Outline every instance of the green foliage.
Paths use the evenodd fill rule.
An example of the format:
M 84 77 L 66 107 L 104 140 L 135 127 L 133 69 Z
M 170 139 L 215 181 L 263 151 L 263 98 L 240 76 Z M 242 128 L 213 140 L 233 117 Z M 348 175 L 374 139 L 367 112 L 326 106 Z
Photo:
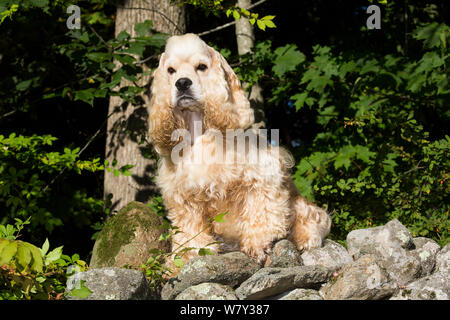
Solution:
M 245 82 L 270 83 L 271 91 L 268 109 L 286 104 L 297 111 L 307 110 L 315 115 L 317 133 L 309 146 L 295 149 L 298 162 L 294 176 L 296 185 L 303 195 L 324 205 L 333 213 L 332 237 L 340 240 L 345 239 L 347 232 L 357 228 L 364 228 L 385 223 L 390 219 L 397 218 L 410 228 L 414 236 L 428 236 L 444 245 L 450 241 L 448 170 L 450 139 L 448 135 L 432 139 L 426 117 L 432 115 L 434 121 L 448 121 L 450 114 L 448 103 L 450 97 L 448 64 L 449 60 L 448 39 L 449 27 L 443 24 L 431 23 L 417 28 L 412 34 L 422 52 L 416 58 L 395 54 L 377 56 L 373 54 L 355 55 L 343 52 L 334 53 L 331 47 L 317 45 L 313 47 L 312 56 L 309 60 L 292 44 L 272 50 L 270 42 L 256 44 L 255 54 L 245 57 L 239 71 Z
M 17 239 L 20 235 L 20 231 L 24 228 L 25 225 L 30 224 L 31 217 L 30 217 L 24 221 L 18 218 L 15 218 L 16 221 L 14 225 L 8 224 L 6 226 L 2 224 L 0 224 L 0 239 L 13 240 Z
M 83 299 L 87 298 L 92 292 L 85 284 L 85 282 L 84 280 L 80 280 L 79 286 L 71 290 L 69 294 L 71 296 L 75 296 L 80 298 Z
M 0 24 L 4 22 L 3 21 L 7 18 L 9 18 L 11 19 L 14 13 L 18 10 L 19 6 L 16 4 L 12 4 L 10 8 L 9 6 L 9 9 L 3 8 L 1 9 L 7 9 L 5 10 L 0 10 Z
M 104 169 L 98 157 L 92 160 L 79 160 L 79 148 L 72 149 L 66 148 L 61 152 L 48 150 L 48 147 L 53 145 L 57 138 L 50 135 L 37 136 L 39 135 L 25 136 L 12 133 L 7 138 L 0 134 L 0 203 L 4 204 L 3 210 L 8 211 L 10 218 L 26 218 L 32 216 L 35 225 L 43 224 L 49 232 L 56 226 L 61 225 L 61 219 L 52 215 L 44 205 L 51 193 L 48 192 L 52 176 L 66 170 L 73 171 L 79 174 L 85 171 L 96 172 Z
M 270 15 L 264 16 L 260 18 L 258 13 L 252 12 L 248 10 L 235 5 L 235 2 L 231 2 L 224 0 L 216 0 L 212 1 L 208 0 L 183 0 L 183 5 L 191 5 L 199 8 L 203 10 L 207 15 L 212 14 L 219 16 L 224 13 L 228 17 L 232 16 L 236 21 L 242 18 L 247 18 L 252 25 L 256 25 L 260 30 L 265 31 L 266 28 L 277 28 L 273 20 L 276 16 Z
M 70 257 L 63 254 L 62 246 L 56 248 L 49 252 L 50 245 L 47 238 L 41 249 L 30 243 L 20 240 L 16 240 L 13 234 L 18 235 L 18 233 L 28 221 L 16 221 L 16 227 L 9 224 L 5 226 L 0 224 L 0 230 L 9 230 L 6 234 L 2 232 L 0 235 L 0 300 L 6 299 L 10 300 L 25 299 L 60 299 L 64 298 L 65 285 L 67 277 L 76 272 L 82 271 L 86 270 L 87 266 L 85 262 L 81 260 L 76 253 Z

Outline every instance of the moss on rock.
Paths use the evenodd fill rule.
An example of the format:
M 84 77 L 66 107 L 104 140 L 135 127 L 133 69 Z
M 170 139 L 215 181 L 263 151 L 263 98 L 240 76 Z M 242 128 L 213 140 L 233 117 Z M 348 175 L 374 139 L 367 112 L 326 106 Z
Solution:
M 149 258 L 149 249 L 169 250 L 169 243 L 157 240 L 163 231 L 160 227 L 161 223 L 160 217 L 147 206 L 145 204 L 137 202 L 131 202 L 108 220 L 99 235 L 94 246 L 92 257 L 90 263 L 91 268 L 112 267 L 121 267 L 126 266 L 138 268 Z

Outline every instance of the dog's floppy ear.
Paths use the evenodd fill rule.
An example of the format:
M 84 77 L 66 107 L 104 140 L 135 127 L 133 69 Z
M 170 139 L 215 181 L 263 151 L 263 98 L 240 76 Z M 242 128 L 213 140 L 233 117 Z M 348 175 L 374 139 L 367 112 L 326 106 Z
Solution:
M 222 55 L 213 48 L 208 46 L 208 49 L 211 55 L 213 65 L 218 65 L 223 71 L 225 75 L 225 79 L 231 92 L 232 103 L 235 105 L 236 110 L 239 114 L 240 117 L 239 122 L 239 128 L 246 128 L 254 123 L 254 118 L 253 109 L 250 108 L 250 104 L 246 94 L 242 88 L 241 83 L 239 79 L 231 67 Z
M 170 87 L 167 85 L 166 70 L 164 70 L 164 65 L 166 58 L 166 54 L 162 53 L 160 58 L 158 67 L 154 70 L 153 74 L 153 78 L 151 88 L 152 97 L 155 99 L 158 95 L 158 99 L 163 101 L 167 104 L 170 104 Z
M 216 63 L 220 65 L 225 74 L 226 79 L 231 90 L 234 93 L 242 90 L 241 84 L 239 79 L 223 56 L 217 51 L 213 48 L 212 47 L 208 47 L 213 60 L 213 63 Z
M 163 75 L 163 71 L 162 68 L 163 68 L 166 57 L 166 54 L 164 53 L 162 53 L 160 57 L 158 67 L 154 70 L 153 75 L 154 78 L 158 78 Z
M 151 90 L 151 96 L 149 110 L 149 120 L 148 124 L 149 130 L 149 140 L 154 146 L 157 152 L 162 155 L 169 155 L 171 150 L 177 142 L 172 141 L 171 138 L 172 132 L 177 128 L 177 124 L 170 106 L 170 101 L 171 97 L 170 88 L 167 81 L 166 71 L 164 68 L 164 63 L 167 55 L 163 53 L 161 56 L 158 68 L 154 69 Z

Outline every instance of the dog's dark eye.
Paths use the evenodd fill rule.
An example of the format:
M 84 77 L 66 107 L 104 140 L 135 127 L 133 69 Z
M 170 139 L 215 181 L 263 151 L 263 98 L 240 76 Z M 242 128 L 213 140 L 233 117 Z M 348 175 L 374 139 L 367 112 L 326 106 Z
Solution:
M 176 72 L 176 70 L 171 67 L 170 66 L 167 70 L 169 74 L 172 74 Z
M 197 70 L 201 71 L 205 71 L 208 67 L 204 64 L 200 64 L 197 66 Z

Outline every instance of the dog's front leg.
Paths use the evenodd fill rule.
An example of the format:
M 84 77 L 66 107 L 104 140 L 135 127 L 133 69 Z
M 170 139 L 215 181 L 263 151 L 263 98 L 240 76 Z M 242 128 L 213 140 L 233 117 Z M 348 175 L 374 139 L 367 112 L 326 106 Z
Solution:
M 273 242 L 279 239 L 285 238 L 288 232 L 290 215 L 290 211 L 287 200 L 289 196 L 287 191 L 280 191 L 276 196 L 272 196 L 271 190 L 260 189 L 253 193 L 248 193 L 244 207 L 241 211 L 241 219 L 240 224 L 242 229 L 240 245 L 242 251 L 251 257 L 257 260 L 258 263 L 263 264 L 270 253 L 272 248 Z
M 199 208 L 194 209 L 192 208 L 187 209 L 187 206 L 183 206 L 173 210 L 169 210 L 169 218 L 172 222 L 172 225 L 177 227 L 173 230 L 172 239 L 172 254 L 166 263 L 176 274 L 179 270 L 174 264 L 174 256 L 181 257 L 184 263 L 197 256 L 200 249 L 206 248 L 215 253 L 218 252 L 218 244 L 211 244 L 216 241 L 211 232 L 211 225 L 205 213 Z

